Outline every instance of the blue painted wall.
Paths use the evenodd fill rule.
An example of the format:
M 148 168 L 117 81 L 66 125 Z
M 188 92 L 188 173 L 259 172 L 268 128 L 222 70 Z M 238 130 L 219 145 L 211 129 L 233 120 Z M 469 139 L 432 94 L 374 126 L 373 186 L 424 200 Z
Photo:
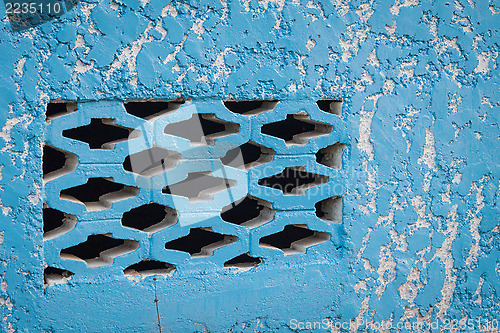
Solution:
M 1 329 L 6 332 L 154 332 L 158 330 L 152 277 L 130 281 L 120 271 L 155 248 L 155 243 L 101 271 L 72 266 L 77 272 L 67 283 L 43 288 L 43 268 L 59 259 L 51 246 L 42 240 L 42 204 L 54 194 L 42 185 L 41 142 L 54 140 L 44 114 L 47 102 L 57 99 L 76 101 L 93 112 L 119 112 L 119 101 L 189 97 L 197 107 L 219 103 L 221 99 L 279 99 L 282 106 L 264 117 L 275 122 L 302 108 L 313 108 L 321 98 L 343 98 L 343 115 L 334 121 L 317 111 L 316 120 L 339 123 L 337 135 L 348 145 L 342 179 L 345 188 L 342 225 L 323 224 L 323 230 L 332 234 L 332 242 L 315 247 L 305 255 L 290 256 L 260 250 L 248 231 L 234 230 L 245 244 L 265 259 L 263 264 L 244 273 L 223 268 L 224 253 L 197 265 L 186 261 L 170 276 L 157 278 L 157 292 L 161 321 L 165 332 L 241 332 L 299 331 L 298 322 L 348 323 L 352 321 L 365 322 L 351 330 L 372 331 L 364 323 L 435 323 L 439 318 L 441 330 L 448 320 L 472 333 L 487 324 L 498 325 L 500 306 L 499 197 L 498 120 L 499 109 L 498 74 L 500 2 L 491 0 L 421 1 L 290 1 L 203 1 L 128 1 L 83 2 L 59 19 L 22 32 L 12 32 L 3 10 L 0 26 L 0 220 Z M 297 200 L 296 212 L 277 213 L 275 223 L 315 223 L 309 202 Z M 111 217 L 104 222 L 78 224 L 82 235 L 96 229 L 118 230 Z M 248 128 L 247 138 L 259 138 L 260 117 L 239 118 Z M 288 152 L 283 144 L 264 138 L 282 156 Z M 291 162 L 290 156 L 273 160 L 277 168 Z M 92 159 L 91 153 L 77 147 L 80 159 Z M 274 208 L 280 210 L 282 199 L 275 199 Z M 137 241 L 146 241 L 145 235 L 137 233 Z M 419 331 L 410 327 L 400 331 Z

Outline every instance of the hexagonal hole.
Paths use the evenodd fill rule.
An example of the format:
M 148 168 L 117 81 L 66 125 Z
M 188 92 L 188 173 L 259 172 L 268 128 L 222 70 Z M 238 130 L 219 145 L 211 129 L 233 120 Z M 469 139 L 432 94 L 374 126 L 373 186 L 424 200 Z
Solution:
M 208 171 L 206 172 L 199 172 L 189 173 L 186 179 L 177 183 L 167 186 L 162 189 L 162 193 L 187 197 L 190 202 L 210 201 L 215 194 L 222 191 L 227 190 L 235 185 L 237 181 L 229 179 L 215 177 Z
M 337 196 L 331 197 L 318 202 L 315 204 L 316 214 L 318 217 L 324 220 L 336 223 L 342 223 L 342 197 Z
M 342 111 L 342 107 L 343 101 L 340 99 L 321 99 L 323 100 L 318 100 L 317 103 L 318 106 L 322 111 L 341 116 Z
M 44 270 L 44 285 L 47 286 L 54 286 L 52 285 L 67 283 L 67 282 L 74 274 L 73 272 L 66 270 L 58 268 L 52 267 L 46 267 Z
M 235 268 L 239 270 L 248 270 L 252 268 L 256 267 L 262 263 L 262 258 L 258 257 L 252 257 L 249 253 L 245 253 L 229 260 L 224 263 L 224 267 L 227 268 Z
M 208 228 L 200 228 L 190 229 L 190 233 L 184 237 L 173 240 L 165 244 L 165 248 L 168 250 L 173 250 L 187 252 L 193 257 L 205 257 L 213 255 L 214 250 L 228 245 L 237 241 L 239 237 L 231 235 L 227 235 L 214 232 L 211 228 L 207 227 Z
M 240 128 L 239 124 L 232 123 L 219 119 L 213 114 L 208 113 L 202 114 L 194 113 L 190 119 L 175 123 L 170 124 L 165 127 L 164 133 L 184 138 L 190 140 L 192 145 L 213 145 L 216 139 L 221 138 L 231 134 L 238 133 Z
M 151 203 L 134 208 L 129 211 L 124 213 L 121 220 L 123 226 L 151 233 L 159 231 L 176 223 L 178 218 L 178 214 L 176 210 L 172 208 L 155 203 Z
M 128 267 L 124 271 L 124 275 L 135 276 L 140 276 L 144 277 L 156 275 L 171 275 L 176 269 L 174 265 L 165 262 L 148 259 L 145 259 L 141 261 Z
M 270 162 L 275 154 L 274 150 L 250 141 L 242 145 L 233 149 L 229 150 L 223 158 L 221 158 L 222 163 L 229 166 L 238 168 L 243 169 L 248 169 Z
M 224 221 L 235 224 L 251 228 L 254 228 L 264 224 L 272 220 L 276 211 L 272 207 L 271 203 L 264 200 L 247 195 L 247 196 L 242 199 L 232 203 L 222 209 L 221 217 Z
M 43 180 L 47 182 L 76 170 L 78 163 L 78 156 L 75 154 L 50 146 L 45 144 L 43 148 L 42 162 L 43 176 Z
M 272 110 L 275 108 L 279 101 L 277 100 L 251 100 L 239 101 L 227 100 L 223 102 L 226 108 L 233 112 L 247 116 L 255 115 Z
M 155 147 L 127 156 L 124 161 L 123 166 L 126 171 L 132 172 L 146 177 L 150 177 L 161 173 L 167 170 L 173 169 L 178 163 L 182 159 L 181 155 L 177 152 L 160 148 L 155 146 Z
M 139 133 L 138 131 L 115 124 L 115 119 L 105 118 L 92 118 L 89 125 L 77 127 L 78 128 L 67 129 L 62 132 L 63 136 L 72 139 L 87 143 L 91 149 L 104 149 L 109 150 L 113 149 L 116 143 L 122 142 L 132 138 L 138 137 Z
M 51 121 L 52 120 L 63 115 L 69 114 L 77 111 L 77 103 L 75 102 L 51 101 L 53 102 L 48 103 L 46 109 L 46 121 L 50 123 Z
M 44 204 L 43 213 L 43 228 L 44 232 L 43 237 L 43 241 L 53 239 L 62 235 L 68 232 L 74 228 L 77 222 L 76 216 L 51 208 Z
M 113 238 L 111 234 L 107 234 L 89 235 L 86 241 L 74 246 L 61 250 L 60 256 L 64 259 L 78 260 L 86 262 L 87 266 L 91 267 L 95 267 L 112 264 L 114 258 L 135 251 L 139 246 L 139 242 L 134 240 L 118 239 Z
M 88 211 L 94 211 L 112 208 L 112 203 L 130 198 L 138 195 L 139 189 L 135 187 L 113 182 L 111 178 L 89 178 L 86 184 L 85 184 L 62 190 L 60 193 L 60 198 L 62 199 L 84 204 Z
M 131 114 L 137 117 L 147 120 L 151 120 L 172 112 L 180 108 L 185 102 L 185 100 L 181 98 L 169 101 L 133 101 L 125 103 L 124 104 L 127 113 Z
M 284 252 L 285 255 L 296 254 L 305 254 L 307 249 L 308 248 L 325 242 L 330 240 L 330 234 L 328 233 L 316 231 L 308 229 L 306 225 L 300 224 L 293 225 L 289 225 L 285 226 L 284 230 L 280 232 L 263 237 L 260 240 L 259 245 L 263 247 L 278 249 Z
M 337 143 L 321 149 L 316 153 L 316 158 L 317 162 L 324 165 L 332 168 L 338 170 L 342 169 L 342 156 L 345 149 L 347 145 L 340 143 Z
M 280 190 L 286 195 L 303 195 L 307 189 L 326 183 L 330 178 L 327 176 L 311 173 L 306 171 L 305 167 L 301 166 L 285 168 L 282 173 L 258 180 L 258 185 L 265 186 Z
M 332 132 L 333 126 L 331 125 L 311 120 L 308 114 L 303 111 L 293 114 L 288 114 L 285 120 L 263 125 L 261 129 L 262 133 L 283 139 L 287 145 L 303 145 L 308 143 L 311 138 L 328 134 Z

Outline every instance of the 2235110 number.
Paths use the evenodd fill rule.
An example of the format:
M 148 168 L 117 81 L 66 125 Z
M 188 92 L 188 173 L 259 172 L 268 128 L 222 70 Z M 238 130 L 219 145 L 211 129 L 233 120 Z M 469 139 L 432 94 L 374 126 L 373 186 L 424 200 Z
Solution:
M 49 3 L 44 4 L 40 3 L 26 2 L 9 2 L 5 4 L 6 6 L 6 14 L 33 14 L 37 13 L 44 14 L 58 14 L 63 12 L 63 8 L 59 2 Z

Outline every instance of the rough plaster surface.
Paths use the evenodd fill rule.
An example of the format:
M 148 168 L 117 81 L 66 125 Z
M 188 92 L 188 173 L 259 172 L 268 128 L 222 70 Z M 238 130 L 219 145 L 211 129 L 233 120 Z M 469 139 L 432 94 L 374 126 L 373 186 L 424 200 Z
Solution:
M 43 290 L 44 252 L 41 215 L 42 202 L 41 145 L 47 130 L 44 114 L 45 103 L 53 99 L 86 101 L 103 100 L 170 99 L 181 95 L 198 100 L 269 98 L 313 104 L 319 98 L 344 98 L 343 120 L 349 149 L 341 251 L 335 248 L 307 257 L 279 257 L 243 274 L 207 265 L 206 269 L 179 270 L 174 278 L 159 278 L 157 285 L 161 318 L 165 331 L 234 332 L 293 331 L 289 320 L 347 322 L 357 319 L 377 323 L 459 321 L 476 320 L 466 331 L 478 331 L 477 320 L 499 320 L 500 307 L 498 289 L 500 278 L 498 119 L 499 106 L 498 73 L 500 2 L 491 0 L 421 1 L 238 1 L 179 2 L 115 1 L 83 2 L 60 19 L 20 33 L 12 33 L 4 14 L 0 32 L 0 128 L 0 234 L 1 328 L 7 332 L 105 332 L 109 331 L 154 332 L 157 328 L 152 279 L 133 282 L 120 275 L 93 275 Z

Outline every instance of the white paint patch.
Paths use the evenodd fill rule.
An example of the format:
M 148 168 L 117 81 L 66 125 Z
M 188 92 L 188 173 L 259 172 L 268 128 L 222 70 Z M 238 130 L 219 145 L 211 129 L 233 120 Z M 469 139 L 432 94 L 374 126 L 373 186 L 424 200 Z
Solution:
M 370 140 L 371 128 L 371 124 L 375 111 L 366 111 L 363 106 L 361 112 L 359 128 L 359 140 L 357 146 L 360 151 L 365 152 L 368 156 L 368 160 L 374 160 L 373 144 Z
M 377 67 L 381 64 L 380 63 L 376 55 L 376 51 L 374 48 L 370 53 L 367 59 L 369 64 L 373 66 L 373 67 Z
M 203 26 L 205 19 L 197 18 L 195 22 L 193 22 L 193 26 L 189 29 L 191 30 L 196 34 L 198 35 L 197 39 L 202 39 L 202 35 L 205 31 L 205 29 Z
M 425 164 L 429 167 L 428 168 L 435 171 L 436 170 L 435 163 L 436 152 L 435 149 L 435 141 L 433 133 L 428 127 L 426 130 L 426 135 L 424 148 L 423 155 L 418 160 L 418 164 Z
M 479 247 L 480 237 L 479 230 L 479 226 L 482 220 L 483 216 L 480 212 L 484 207 L 484 196 L 482 195 L 482 191 L 484 187 L 484 182 L 490 178 L 488 176 L 484 176 L 477 182 L 472 183 L 471 192 L 475 190 L 476 192 L 476 210 L 473 212 L 469 210 L 468 215 L 470 218 L 470 225 L 469 229 L 473 240 L 473 242 L 469 251 L 469 255 L 466 260 L 467 266 L 471 267 L 472 264 L 476 262 L 479 255 L 480 245 Z M 479 187 L 478 183 L 482 183 Z
M 17 62 L 16 62 L 15 66 L 15 70 L 16 74 L 20 77 L 22 77 L 24 72 L 23 71 L 25 63 L 27 59 L 28 58 L 24 57 Z
M 380 299 L 383 294 L 385 290 L 387 285 L 395 279 L 396 275 L 396 263 L 392 257 L 392 253 L 387 246 L 382 245 L 380 250 L 379 257 L 379 266 L 377 270 L 378 276 L 377 281 L 381 284 L 376 288 L 376 293 Z
M 307 43 L 306 41 L 306 46 L 309 51 L 310 51 L 315 47 L 316 43 L 313 39 L 309 38 L 308 39 Z
M 457 235 L 458 224 L 456 220 L 457 216 L 457 211 L 458 205 L 454 205 L 449 212 L 446 220 L 447 224 L 447 228 L 445 232 L 446 237 L 443 242 L 440 248 L 437 249 L 431 261 L 437 258 L 441 259 L 445 267 L 445 280 L 441 292 L 442 299 L 435 305 L 439 310 L 437 315 L 442 321 L 447 311 L 450 306 L 456 284 L 456 276 L 453 275 L 454 271 L 453 265 L 454 261 L 451 248 L 454 240 L 456 239 Z
M 480 73 L 485 74 L 490 70 L 489 66 L 489 62 L 491 58 L 491 54 L 486 52 L 483 52 L 477 56 L 478 62 L 478 64 L 474 70 L 476 73 Z
M 178 11 L 177 10 L 174 6 L 172 2 L 169 3 L 169 4 L 162 8 L 162 12 L 161 15 L 163 17 L 170 16 L 175 17 L 178 15 Z
M 184 34 L 183 38 L 180 43 L 176 45 L 174 50 L 172 53 L 168 54 L 163 63 L 166 64 L 175 60 L 175 56 L 180 52 L 187 38 L 187 34 Z
M 395 87 L 395 82 L 393 80 L 389 79 L 385 81 L 383 87 L 383 91 L 384 95 L 391 94 L 393 91 Z
M 400 0 L 395 0 L 395 4 L 390 8 L 390 12 L 394 15 L 399 15 L 400 9 L 403 7 L 407 7 L 420 4 L 419 3 L 419 0 L 405 0 L 402 4 Z

